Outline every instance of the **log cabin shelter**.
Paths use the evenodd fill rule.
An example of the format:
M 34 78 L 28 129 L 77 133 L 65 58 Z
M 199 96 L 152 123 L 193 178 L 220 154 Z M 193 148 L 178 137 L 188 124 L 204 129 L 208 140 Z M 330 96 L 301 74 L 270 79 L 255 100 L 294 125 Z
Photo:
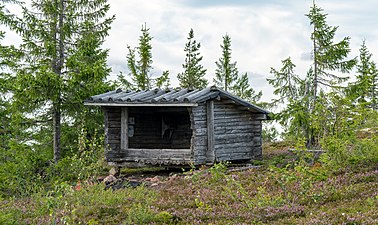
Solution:
M 107 162 L 113 166 L 126 166 L 131 167 L 149 165 L 171 166 L 212 164 L 219 161 L 244 162 L 262 157 L 262 121 L 269 119 L 269 112 L 259 107 L 241 99 L 219 88 L 214 86 L 209 88 L 192 90 L 186 89 L 172 89 L 164 90 L 158 89 L 143 91 L 127 91 L 117 90 L 90 97 L 84 104 L 88 106 L 101 106 L 104 112 L 105 122 L 105 153 Z

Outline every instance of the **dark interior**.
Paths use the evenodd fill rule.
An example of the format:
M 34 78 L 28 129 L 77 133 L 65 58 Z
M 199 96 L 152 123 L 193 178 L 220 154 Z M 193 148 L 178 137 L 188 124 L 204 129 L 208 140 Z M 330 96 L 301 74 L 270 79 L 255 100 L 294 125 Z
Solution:
M 146 149 L 189 149 L 191 140 L 192 132 L 190 125 L 191 124 L 187 107 L 129 107 L 129 148 Z

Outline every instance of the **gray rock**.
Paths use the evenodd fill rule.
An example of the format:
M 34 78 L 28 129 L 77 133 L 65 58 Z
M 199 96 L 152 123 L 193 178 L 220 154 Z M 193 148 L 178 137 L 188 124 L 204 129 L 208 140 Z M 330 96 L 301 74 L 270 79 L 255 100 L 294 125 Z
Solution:
M 110 175 L 117 177 L 120 175 L 120 168 L 118 167 L 112 167 L 109 172 L 109 176 Z
M 103 182 L 107 185 L 116 181 L 117 179 L 115 176 L 111 175 L 107 176 L 106 178 L 104 178 Z

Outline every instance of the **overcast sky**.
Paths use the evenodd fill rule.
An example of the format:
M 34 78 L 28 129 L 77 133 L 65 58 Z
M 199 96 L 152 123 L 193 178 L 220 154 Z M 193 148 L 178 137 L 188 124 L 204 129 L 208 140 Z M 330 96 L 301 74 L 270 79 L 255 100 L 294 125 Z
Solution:
M 126 61 L 127 45 L 137 46 L 142 24 L 147 23 L 152 37 L 154 74 L 159 75 L 164 70 L 170 70 L 172 86 L 178 86 L 176 75 L 181 71 L 185 57 L 184 48 L 190 28 L 194 29 L 195 39 L 201 43 L 201 53 L 203 57 L 203 64 L 207 71 L 207 77 L 212 84 L 215 67 L 215 62 L 221 55 L 220 45 L 225 34 L 230 34 L 232 42 L 232 55 L 241 73 L 248 72 L 251 84 L 256 90 L 263 90 L 265 96 L 264 100 L 269 100 L 272 96 L 272 91 L 266 81 L 271 67 L 280 68 L 281 60 L 291 56 L 297 67 L 297 72 L 302 75 L 307 71 L 311 63 L 309 59 L 311 50 L 311 43 L 310 39 L 311 27 L 306 16 L 312 4 L 312 0 L 292 0 L 288 1 L 270 0 L 261 1 L 253 0 L 131 0 L 125 1 L 115 0 L 110 0 L 111 11 L 116 17 L 105 46 L 110 49 L 109 62 L 114 74 L 121 72 L 127 73 Z M 336 41 L 345 36 L 351 36 L 352 57 L 357 56 L 362 40 L 366 39 L 368 49 L 374 54 L 374 60 L 378 62 L 378 15 L 376 11 L 378 7 L 378 0 L 318 0 L 317 4 L 328 13 L 328 25 L 339 26 Z
M 305 15 L 312 4 L 312 0 L 267 0 L 263 1 L 257 0 L 109 0 L 111 7 L 111 14 L 115 14 L 116 18 L 104 47 L 110 49 L 108 62 L 112 70 L 112 75 L 114 79 L 119 72 L 128 73 L 126 65 L 127 44 L 133 47 L 137 46 L 142 24 L 147 23 L 152 37 L 154 75 L 160 75 L 162 70 L 169 70 L 170 72 L 172 86 L 178 86 L 177 73 L 182 72 L 182 65 L 185 59 L 184 46 L 187 41 L 188 31 L 193 27 L 195 39 L 201 43 L 200 51 L 203 56 L 203 64 L 207 71 L 207 76 L 211 85 L 215 69 L 215 62 L 221 55 L 220 45 L 225 34 L 230 34 L 232 42 L 232 56 L 241 73 L 248 72 L 251 85 L 258 91 L 262 90 L 264 94 L 264 100 L 270 100 L 272 96 L 272 88 L 266 83 L 266 78 L 271 76 L 269 72 L 271 67 L 279 69 L 282 60 L 290 56 L 297 66 L 297 74 L 305 74 L 311 64 L 310 58 L 311 44 L 310 37 L 311 29 L 309 21 Z M 351 36 L 352 57 L 357 56 L 362 40 L 365 39 L 369 50 L 374 54 L 373 59 L 378 63 L 378 15 L 376 11 L 378 7 L 378 0 L 318 0 L 317 4 L 328 13 L 328 25 L 339 26 L 336 41 L 346 36 Z

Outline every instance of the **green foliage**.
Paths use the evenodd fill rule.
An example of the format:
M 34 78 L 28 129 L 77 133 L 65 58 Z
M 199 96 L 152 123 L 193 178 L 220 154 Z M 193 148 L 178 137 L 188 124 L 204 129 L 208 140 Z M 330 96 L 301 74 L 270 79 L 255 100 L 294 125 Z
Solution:
M 104 185 L 84 181 L 77 183 L 58 181 L 46 192 L 40 192 L 27 198 L 11 199 L 0 202 L 0 222 L 7 224 L 49 224 L 53 223 L 64 224 L 196 224 L 251 223 L 274 224 L 323 224 L 325 217 L 328 223 L 342 224 L 351 221 L 363 224 L 376 224 L 378 218 L 377 209 L 377 172 L 375 167 L 376 163 L 369 162 L 359 168 L 349 168 L 345 171 L 340 171 L 333 173 L 321 164 L 317 163 L 311 166 L 307 164 L 302 144 L 297 146 L 299 159 L 283 167 L 267 166 L 235 172 L 228 171 L 225 163 L 217 164 L 207 170 L 203 170 L 198 180 L 194 182 L 184 176 L 178 176 L 173 179 L 168 179 L 153 187 L 142 186 L 117 190 L 105 189 Z
M 255 91 L 252 87 L 250 87 L 248 75 L 246 72 L 245 74 L 238 78 L 235 84 L 232 88 L 232 93 L 241 98 L 254 104 L 257 104 L 260 100 L 262 95 L 262 91 L 261 91 L 257 93 Z
M 294 71 L 295 66 L 292 62 L 290 58 L 288 58 L 282 61 L 282 67 L 279 71 L 271 67 L 271 72 L 274 76 L 274 78 L 266 80 L 275 88 L 274 94 L 279 96 L 279 99 L 274 99 L 270 106 L 275 107 L 279 107 L 283 104 L 287 105 L 279 112 L 274 114 L 274 118 L 284 127 L 284 134 L 285 138 L 298 137 L 305 137 L 308 141 L 310 138 L 311 125 L 310 116 L 310 111 L 309 106 L 310 102 L 309 95 L 310 91 L 309 78 L 301 79 Z M 308 78 L 311 76 L 311 69 L 308 74 Z
M 223 38 L 223 45 L 221 45 L 222 52 L 222 56 L 219 60 L 215 62 L 217 69 L 216 67 L 214 82 L 216 86 L 221 88 L 225 90 L 226 91 L 231 90 L 237 80 L 238 76 L 238 70 L 236 66 L 236 62 L 231 62 L 231 38 L 230 36 L 226 34 Z
M 339 70 L 342 73 L 346 73 L 352 70 L 356 63 L 356 59 L 348 59 L 348 55 L 351 51 L 349 45 L 350 38 L 348 37 L 343 38 L 340 42 L 334 43 L 334 40 L 336 33 L 338 27 L 330 26 L 326 23 L 327 15 L 323 12 L 324 10 L 314 4 L 310 10 L 309 14 L 305 15 L 310 19 L 310 23 L 313 27 L 313 31 L 311 35 L 311 39 L 313 42 L 313 73 L 314 75 L 311 84 L 313 88 L 314 105 L 316 103 L 319 86 L 324 85 L 330 87 L 335 87 L 348 79 L 348 78 L 335 75 L 330 72 Z
M 170 85 L 169 72 L 170 71 L 164 71 L 162 75 L 155 80 L 156 82 L 156 87 L 160 89 L 168 89 Z
M 7 198 L 14 196 L 29 196 L 34 193 L 55 188 L 56 183 L 65 182 L 75 182 L 79 180 L 88 180 L 93 178 L 101 172 L 104 166 L 103 145 L 103 136 L 96 132 L 91 136 L 83 127 L 78 139 L 78 150 L 72 150 L 70 154 L 65 157 L 57 163 L 53 164 L 51 161 L 51 152 L 48 154 L 41 150 L 37 151 L 33 149 L 28 145 L 18 143 L 17 140 L 11 140 L 9 148 L 1 151 L 0 164 L 0 196 Z
M 39 152 L 34 151 L 28 146 L 24 144 L 20 144 L 16 141 L 10 139 L 8 149 L 0 149 L 1 158 L 0 161 L 0 197 L 8 199 L 14 196 L 26 196 L 36 192 L 40 191 L 43 183 L 42 176 L 44 170 L 49 161 L 50 155 L 44 155 Z M 22 154 L 18 153 L 22 151 Z
M 294 68 L 296 67 L 293 63 L 290 57 L 282 61 L 282 68 L 278 71 L 272 67 L 270 73 L 274 75 L 274 78 L 271 79 L 267 79 L 268 83 L 272 85 L 275 89 L 273 93 L 280 98 L 273 100 L 272 104 L 277 105 L 275 104 L 282 103 L 286 103 L 290 101 L 297 100 L 300 98 L 300 88 L 302 81 L 297 74 L 294 73 Z
M 262 138 L 264 143 L 267 142 L 271 143 L 273 142 L 277 142 L 278 140 L 279 135 L 279 131 L 273 126 L 268 122 L 268 125 L 267 123 L 263 124 L 262 134 Z
M 375 63 L 371 59 L 372 55 L 367 48 L 365 41 L 363 41 L 360 50 L 359 62 L 357 65 L 357 70 L 356 81 L 349 84 L 346 91 L 348 96 L 355 104 L 364 105 L 365 107 L 369 107 L 376 110 L 378 109 L 378 99 L 377 95 L 378 91 L 378 70 Z
M 353 137 L 346 137 L 340 138 L 333 136 L 326 137 L 322 141 L 323 146 L 327 149 L 327 152 L 321 156 L 322 162 L 331 170 L 338 171 L 336 170 L 352 167 L 357 168 L 364 164 L 378 164 L 378 158 L 377 154 L 378 150 L 378 141 L 375 134 L 375 136 L 371 138 L 365 138 L 361 139 Z
M 1 207 L 0 219 L 6 221 L 13 221 L 18 224 L 30 223 L 35 224 L 117 224 L 123 223 L 128 224 L 143 224 L 155 222 L 166 224 L 173 222 L 173 216 L 164 211 L 159 213 L 152 210 L 151 207 L 156 198 L 156 193 L 143 186 L 115 191 L 106 190 L 104 185 L 99 184 L 93 185 L 81 184 L 81 190 L 75 190 L 67 182 L 58 182 L 53 186 L 56 187 L 45 194 L 40 193 L 32 196 L 33 198 L 29 200 L 12 200 L 7 204 L 16 206 L 24 201 L 30 201 L 18 208 L 6 207 L 2 202 Z
M 239 77 L 239 73 L 236 66 L 236 62 L 231 63 L 231 39 L 229 35 L 225 35 L 223 38 L 223 45 L 221 45 L 222 51 L 222 55 L 216 63 L 217 68 L 216 68 L 214 81 L 215 85 L 245 100 L 255 104 L 259 101 L 262 95 L 262 92 L 256 93 L 254 89 L 249 85 L 249 81 L 248 74 L 246 73 Z
M 100 49 L 107 35 L 114 17 L 105 18 L 110 6 L 102 0 L 90 1 L 61 1 L 42 0 L 40 1 L 32 1 L 29 8 L 26 4 L 22 4 L 22 12 L 21 17 L 9 16 L 2 21 L 23 39 L 19 51 L 23 53 L 21 60 L 7 79 L 12 84 L 9 90 L 12 97 L 10 102 L 13 115 L 12 121 L 13 125 L 20 135 L 14 136 L 19 138 L 19 142 L 26 141 L 33 144 L 33 148 L 49 152 L 53 147 L 55 162 L 65 154 L 64 150 L 75 148 L 71 141 L 65 142 L 61 132 L 72 131 L 71 126 L 76 127 L 80 121 L 88 121 L 87 127 L 92 128 L 98 125 L 100 114 L 99 110 L 89 110 L 83 113 L 82 101 L 92 95 L 101 93 L 111 87 L 104 81 L 111 70 L 106 66 L 107 51 Z M 68 136 L 77 137 L 78 133 L 66 134 Z M 21 130 L 26 130 L 28 134 L 22 134 Z M 60 146 L 64 146 L 63 151 Z
M 284 126 L 286 136 L 291 137 L 305 137 L 307 148 L 320 148 L 320 139 L 331 133 L 336 129 L 331 125 L 337 125 L 341 117 L 332 117 L 336 114 L 341 116 L 341 111 L 347 108 L 338 103 L 342 101 L 347 102 L 349 101 L 342 95 L 341 86 L 348 78 L 332 74 L 336 71 L 343 73 L 347 73 L 351 71 L 356 63 L 356 59 L 347 59 L 350 52 L 349 44 L 350 38 L 345 36 L 339 43 L 334 41 L 336 35 L 337 27 L 329 26 L 326 21 L 327 17 L 323 10 L 314 3 L 307 16 L 313 28 L 311 35 L 311 39 L 313 43 L 313 64 L 304 78 L 294 73 L 295 66 L 291 60 L 290 57 L 282 61 L 283 67 L 279 70 L 271 68 L 271 72 L 275 77 L 267 80 L 275 88 L 274 93 L 280 98 L 273 100 L 272 106 L 277 106 L 282 108 L 282 104 L 286 105 L 276 116 L 280 124 Z M 336 99 L 339 102 L 331 102 Z
M 132 79 L 135 84 L 135 89 L 140 90 L 147 90 L 151 88 L 151 84 L 150 80 L 149 73 L 152 68 L 152 52 L 151 54 L 152 47 L 150 43 L 152 39 L 149 33 L 149 27 L 148 29 L 145 23 L 141 30 L 142 34 L 139 39 L 139 45 L 136 49 L 132 49 L 129 45 L 128 48 L 129 52 L 127 56 L 127 64 L 130 71 L 130 75 L 132 76 Z M 136 59 L 135 51 L 137 50 L 139 55 L 139 60 Z
M 194 39 L 194 34 L 193 29 L 191 29 L 188 36 L 188 41 L 185 46 L 184 50 L 186 54 L 185 63 L 183 66 L 184 72 L 178 74 L 178 79 L 182 88 L 196 89 L 197 88 L 203 88 L 207 86 L 208 82 L 204 77 L 206 73 L 206 69 L 200 64 L 203 58 L 200 54 L 199 50 L 201 45 Z
M 70 182 L 74 182 L 78 180 L 88 180 L 93 179 L 101 173 L 105 164 L 104 159 L 104 155 L 103 144 L 104 142 L 103 137 L 98 135 L 97 132 L 89 139 L 87 138 L 88 134 L 86 130 L 83 128 L 79 136 L 78 145 L 79 148 L 78 151 L 72 151 L 70 155 L 67 156 L 61 160 L 57 163 L 47 168 L 45 177 L 46 181 L 50 180 L 55 182 L 59 181 Z
M 212 175 L 212 179 L 215 181 L 219 181 L 219 180 L 224 178 L 226 177 L 225 173 L 227 170 L 227 165 L 230 164 L 226 162 L 224 163 L 220 162 L 222 163 L 215 163 L 209 170 L 210 174 Z
M 138 68 L 140 73 L 138 77 L 135 77 L 135 80 L 134 80 L 137 84 L 138 88 L 142 90 L 151 89 L 148 74 L 149 73 L 151 68 L 152 68 L 152 52 L 151 54 L 152 47 L 150 43 L 152 39 L 152 38 L 149 33 L 149 27 L 148 29 L 145 23 L 144 28 L 142 25 L 142 30 L 141 28 L 142 34 L 139 39 L 140 41 L 139 45 L 137 48 L 138 54 L 140 57 L 138 61 L 137 62 L 139 66 Z M 134 67 L 133 70 L 135 70 Z
M 11 140 L 12 135 L 15 130 L 12 126 L 10 126 L 12 118 L 11 106 L 11 102 L 10 102 L 12 86 L 14 81 L 12 78 L 12 74 L 16 69 L 22 55 L 22 52 L 13 45 L 6 46 L 0 43 L 0 149 L 8 150 L 9 141 Z M 10 14 L 6 8 L 6 3 L 14 3 L 18 4 L 19 2 L 11 0 L 6 1 L 2 1 L 0 4 L 0 24 L 6 24 L 11 22 L 14 15 Z M 2 42 L 5 36 L 5 32 L 0 31 L 0 41 Z
M 118 76 L 118 86 L 128 89 L 135 90 L 149 90 L 155 87 L 161 88 L 169 86 L 169 71 L 164 71 L 160 77 L 153 79 L 151 73 L 153 60 L 152 59 L 152 47 L 151 42 L 153 38 L 150 34 L 149 29 L 145 23 L 141 30 L 142 34 L 139 38 L 139 43 L 138 47 L 134 48 L 127 46 L 128 50 L 127 59 L 127 66 L 129 70 L 129 76 L 131 76 L 131 83 L 121 72 Z

